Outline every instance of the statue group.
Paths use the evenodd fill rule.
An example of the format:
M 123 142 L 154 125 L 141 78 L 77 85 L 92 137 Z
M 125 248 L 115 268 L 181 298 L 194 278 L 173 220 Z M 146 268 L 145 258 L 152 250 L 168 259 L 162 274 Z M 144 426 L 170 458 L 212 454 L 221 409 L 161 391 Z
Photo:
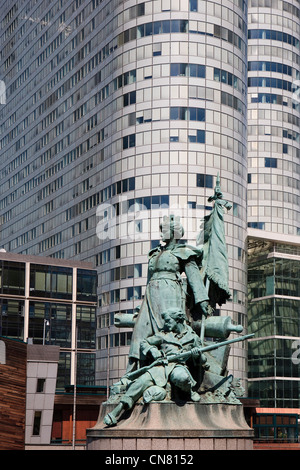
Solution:
M 160 227 L 163 244 L 149 252 L 148 278 L 145 295 L 140 308 L 136 314 L 115 316 L 115 324 L 120 327 L 129 326 L 133 327 L 133 332 L 126 373 L 118 382 L 111 387 L 107 403 L 115 406 L 104 418 L 104 424 L 109 427 L 115 426 L 122 417 L 124 411 L 131 410 L 140 399 L 145 404 L 154 401 L 188 401 L 204 403 L 240 403 L 239 398 L 244 391 L 239 380 L 228 373 L 227 364 L 231 343 L 248 339 L 253 335 L 238 336 L 233 339 L 227 339 L 232 332 L 240 333 L 244 328 L 240 325 L 233 325 L 229 316 L 214 316 L 215 309 L 230 300 L 230 292 L 228 286 L 228 262 L 224 226 L 224 211 L 231 209 L 231 204 L 223 198 L 218 177 L 214 195 L 208 199 L 214 202 L 210 215 L 204 218 L 204 229 L 198 239 L 195 247 L 179 242 L 185 233 L 179 218 L 173 215 L 165 216 Z

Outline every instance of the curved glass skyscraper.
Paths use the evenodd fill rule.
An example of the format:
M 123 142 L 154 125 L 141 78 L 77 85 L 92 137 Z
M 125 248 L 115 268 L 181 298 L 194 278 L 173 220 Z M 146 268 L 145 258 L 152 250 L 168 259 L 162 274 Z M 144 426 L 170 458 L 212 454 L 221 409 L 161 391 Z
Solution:
M 5 104 L 0 104 L 1 147 L 0 198 L 2 246 L 8 251 L 92 261 L 98 268 L 99 284 L 97 384 L 102 385 L 117 379 L 125 370 L 131 330 L 116 328 L 113 323 L 114 314 L 134 312 L 141 302 L 147 279 L 147 253 L 160 239 L 159 224 L 166 212 L 180 215 L 185 229 L 184 239 L 194 244 L 200 230 L 201 220 L 212 209 L 207 200 L 213 193 L 218 172 L 224 197 L 234 205 L 224 217 L 230 268 L 230 287 L 233 299 L 222 308 L 221 314 L 231 316 L 235 322 L 246 326 L 246 271 L 245 258 L 247 227 L 246 212 L 247 162 L 247 2 L 243 0 L 161 0 L 141 1 L 99 0 L 13 1 L 2 0 L 1 78 L 6 88 Z M 238 377 L 244 378 L 247 370 L 245 344 L 232 347 L 230 369 Z
M 255 332 L 256 340 L 249 342 L 249 396 L 258 397 L 262 406 L 300 408 L 299 393 L 300 387 L 298 351 L 300 332 L 299 250 L 300 234 L 300 151 L 299 145 L 300 127 L 299 87 L 300 61 L 300 1 L 262 0 L 249 0 L 248 58 L 249 62 L 248 83 L 248 191 L 249 263 L 248 277 L 249 301 L 248 319 L 250 331 Z
M 299 139 L 300 133 L 299 67 L 300 31 L 299 17 L 300 5 L 298 1 L 289 2 L 285 1 L 251 0 L 249 4 L 249 38 L 248 57 L 249 63 L 248 94 L 248 164 L 249 168 L 248 213 L 248 226 L 280 234 L 300 235 L 300 159 Z
M 109 2 L 103 25 L 103 35 L 100 48 L 104 55 L 101 71 L 101 91 L 103 98 L 100 106 L 107 118 L 103 141 L 98 147 L 104 158 L 96 170 L 102 176 L 102 189 L 107 192 L 105 203 L 97 214 L 104 219 L 98 227 L 98 236 L 104 240 L 100 245 L 101 295 L 100 321 L 102 326 L 109 325 L 109 329 L 100 331 L 99 383 L 106 383 L 108 347 L 110 358 L 110 378 L 117 378 L 125 369 L 127 348 L 120 349 L 128 340 L 129 333 L 111 326 L 114 313 L 131 313 L 140 305 L 147 277 L 147 252 L 160 241 L 159 224 L 164 214 L 173 213 L 181 216 L 185 231 L 184 239 L 194 244 L 200 229 L 201 219 L 211 208 L 206 199 L 213 193 L 217 175 L 220 171 L 221 185 L 225 198 L 233 202 L 233 209 L 225 217 L 230 266 L 230 277 L 233 300 L 222 309 L 222 313 L 231 315 L 234 321 L 246 325 L 245 296 L 246 187 L 247 181 L 246 144 L 246 80 L 247 20 L 246 1 L 159 0 L 140 3 L 130 2 L 119 3 Z M 234 348 L 230 366 L 238 374 L 245 374 L 245 350 L 243 345 L 239 348 Z

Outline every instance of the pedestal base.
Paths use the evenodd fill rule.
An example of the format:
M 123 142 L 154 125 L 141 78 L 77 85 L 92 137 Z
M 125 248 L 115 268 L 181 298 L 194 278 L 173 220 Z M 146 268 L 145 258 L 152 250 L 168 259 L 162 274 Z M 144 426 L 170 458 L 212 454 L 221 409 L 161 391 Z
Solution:
M 137 404 L 130 414 L 125 414 L 115 427 L 107 427 L 103 422 L 104 415 L 113 409 L 114 405 L 102 404 L 100 410 L 98 421 L 94 428 L 87 430 L 87 450 L 144 450 L 159 451 L 174 450 L 178 451 L 195 450 L 253 450 L 253 431 L 247 424 L 245 420 L 242 405 L 221 404 L 205 404 L 188 402 L 181 406 L 172 402 L 153 402 L 147 405 Z

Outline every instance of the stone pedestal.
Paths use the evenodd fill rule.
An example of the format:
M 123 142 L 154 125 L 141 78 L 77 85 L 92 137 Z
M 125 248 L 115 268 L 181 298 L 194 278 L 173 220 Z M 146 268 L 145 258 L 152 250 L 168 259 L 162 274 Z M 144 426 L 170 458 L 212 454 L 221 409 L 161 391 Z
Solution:
M 136 404 L 131 413 L 125 414 L 115 427 L 108 427 L 102 422 L 106 413 L 111 411 L 115 405 L 110 405 L 105 403 L 101 405 L 98 421 L 94 428 L 87 430 L 87 450 L 131 450 L 140 450 L 163 451 L 173 450 L 177 451 L 196 450 L 253 450 L 253 431 L 247 424 L 244 417 L 242 404 L 233 404 L 221 403 L 205 404 L 190 402 L 180 405 L 170 402 L 152 402 L 146 405 Z

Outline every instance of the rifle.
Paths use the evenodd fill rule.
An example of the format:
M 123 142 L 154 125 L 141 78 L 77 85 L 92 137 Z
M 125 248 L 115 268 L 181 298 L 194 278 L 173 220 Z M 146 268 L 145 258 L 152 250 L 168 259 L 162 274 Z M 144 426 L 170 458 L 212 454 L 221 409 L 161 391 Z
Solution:
M 163 365 L 164 358 L 169 362 L 187 361 L 191 357 L 192 353 L 191 350 L 182 353 L 170 355 L 165 357 L 161 357 L 155 360 L 152 364 L 148 365 L 136 370 L 137 371 L 130 372 L 124 375 L 124 377 L 130 380 L 134 380 L 144 373 L 151 369 L 153 367 L 157 365 Z M 228 345 L 237 342 L 246 340 L 254 336 L 254 334 L 249 334 L 243 336 L 228 340 L 197 348 L 199 352 L 199 356 L 202 353 L 220 348 L 220 347 Z

